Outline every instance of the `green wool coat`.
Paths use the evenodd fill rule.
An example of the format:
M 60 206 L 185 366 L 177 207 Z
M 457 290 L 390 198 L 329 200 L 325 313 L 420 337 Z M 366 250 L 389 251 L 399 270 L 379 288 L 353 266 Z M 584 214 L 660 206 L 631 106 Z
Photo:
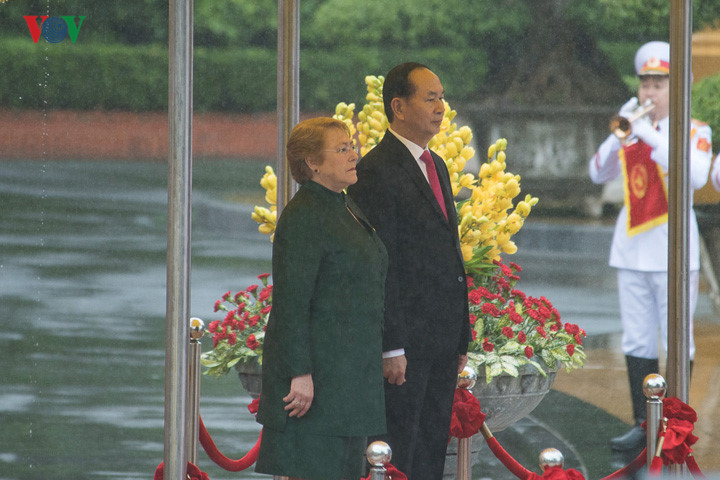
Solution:
M 261 396 L 257 421 L 268 427 L 283 432 L 288 418 L 282 398 L 289 394 L 291 377 L 311 373 L 314 385 L 314 400 L 306 415 L 296 421 L 307 433 L 337 436 L 366 436 L 385 433 L 385 418 L 382 367 L 382 336 L 387 258 L 385 247 L 356 205 L 349 198 L 311 181 L 304 184 L 283 210 L 277 225 L 273 247 L 273 303 L 264 342 Z

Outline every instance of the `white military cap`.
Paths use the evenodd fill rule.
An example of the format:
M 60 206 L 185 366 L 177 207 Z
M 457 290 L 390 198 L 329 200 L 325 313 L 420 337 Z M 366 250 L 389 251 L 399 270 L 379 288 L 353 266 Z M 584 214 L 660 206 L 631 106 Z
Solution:
M 656 41 L 652 41 L 641 46 L 636 53 L 634 62 L 637 76 L 651 75 L 669 75 L 670 48 L 668 42 Z

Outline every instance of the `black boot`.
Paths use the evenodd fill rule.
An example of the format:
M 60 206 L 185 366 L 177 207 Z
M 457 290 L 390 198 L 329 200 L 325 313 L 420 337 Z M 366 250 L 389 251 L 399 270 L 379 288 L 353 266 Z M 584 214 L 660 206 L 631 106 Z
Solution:
M 646 402 L 646 398 L 643 392 L 643 382 L 646 376 L 652 373 L 657 373 L 659 369 L 658 360 L 630 356 L 626 356 L 626 362 L 635 424 L 629 431 L 622 435 L 611 439 L 611 447 L 615 450 L 621 451 L 636 450 L 641 450 L 646 441 L 646 432 L 640 425 L 645 421 L 647 409 Z

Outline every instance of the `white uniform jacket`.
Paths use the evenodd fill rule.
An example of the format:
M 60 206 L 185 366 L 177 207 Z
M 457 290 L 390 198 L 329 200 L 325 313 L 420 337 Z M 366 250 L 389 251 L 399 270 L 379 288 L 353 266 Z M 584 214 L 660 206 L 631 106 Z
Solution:
M 668 257 L 668 226 L 666 222 L 647 231 L 629 237 L 627 231 L 627 211 L 624 205 L 617 218 L 610 254 L 610 266 L 623 269 L 651 272 L 667 271 Z M 620 140 L 611 134 L 601 145 L 589 163 L 589 173 L 592 181 L 597 184 L 612 181 L 622 173 L 622 167 L 618 154 L 622 146 Z M 707 182 L 712 156 L 711 151 L 705 151 L 701 139 L 710 143 L 711 129 L 706 124 L 693 122 L 692 127 L 695 131 L 691 139 L 690 154 L 690 189 L 697 190 Z M 651 157 L 662 169 L 667 178 L 669 160 L 668 149 L 669 121 L 667 117 L 659 122 L 658 131 L 663 134 L 666 141 L 651 151 Z M 689 256 L 690 270 L 699 270 L 699 258 L 698 229 L 695 214 L 690 207 L 689 232 Z M 697 148 L 699 140 L 701 148 Z

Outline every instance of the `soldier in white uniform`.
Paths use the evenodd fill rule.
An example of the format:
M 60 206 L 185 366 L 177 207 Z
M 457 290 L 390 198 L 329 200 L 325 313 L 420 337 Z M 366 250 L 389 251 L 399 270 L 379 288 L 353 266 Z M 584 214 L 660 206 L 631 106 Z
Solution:
M 710 177 L 712 184 L 717 191 L 720 191 L 720 154 L 715 158 L 714 163 Z
M 595 183 L 606 183 L 622 174 L 624 181 L 624 205 L 619 214 L 612 242 L 609 265 L 617 269 L 621 317 L 623 330 L 622 349 L 626 359 L 635 424 L 629 432 L 610 441 L 614 450 L 638 450 L 645 444 L 645 432 L 640 425 L 646 418 L 646 400 L 641 389 L 645 375 L 658 372 L 658 342 L 667 351 L 667 269 L 668 265 L 667 182 L 669 155 L 669 44 L 665 42 L 650 42 L 640 48 L 635 55 L 635 70 L 641 82 L 637 98 L 633 98 L 620 109 L 620 117 L 632 118 L 638 107 L 650 100 L 654 107 L 649 113 L 631 122 L 631 133 L 623 141 L 613 133 L 603 142 L 589 163 L 590 178 Z M 698 190 L 706 183 L 711 163 L 711 128 L 704 123 L 693 121 L 690 154 L 690 187 Z M 697 298 L 699 262 L 698 229 L 695 215 L 691 208 L 689 214 L 690 300 L 690 319 L 694 314 Z M 690 321 L 690 359 L 694 358 L 695 349 Z

